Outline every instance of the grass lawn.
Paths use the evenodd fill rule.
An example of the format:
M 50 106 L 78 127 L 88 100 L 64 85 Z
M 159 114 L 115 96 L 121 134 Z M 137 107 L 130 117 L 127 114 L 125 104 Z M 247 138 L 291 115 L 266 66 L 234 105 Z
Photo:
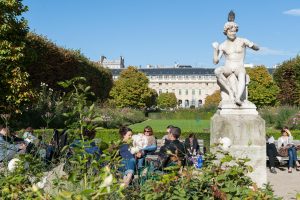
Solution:
M 150 126 L 153 128 L 154 132 L 165 132 L 168 125 L 173 125 L 181 128 L 182 132 L 209 132 L 210 122 L 210 120 L 162 120 L 154 119 L 150 119 L 143 122 L 131 125 L 130 128 L 132 128 L 134 132 L 143 132 L 144 127 L 146 126 Z

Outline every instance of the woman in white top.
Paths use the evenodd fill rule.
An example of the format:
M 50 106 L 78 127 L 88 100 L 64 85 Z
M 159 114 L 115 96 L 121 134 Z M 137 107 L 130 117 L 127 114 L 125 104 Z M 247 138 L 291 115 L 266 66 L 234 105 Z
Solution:
M 296 148 L 292 142 L 293 142 L 293 137 L 291 133 L 287 127 L 284 127 L 281 131 L 282 136 L 278 138 L 278 148 L 288 148 L 288 154 L 289 158 L 288 167 L 288 173 L 292 173 L 292 168 L 294 164 L 295 162 L 296 164 L 296 170 L 299 171 L 300 169 L 300 165 L 297 158 L 297 153 Z

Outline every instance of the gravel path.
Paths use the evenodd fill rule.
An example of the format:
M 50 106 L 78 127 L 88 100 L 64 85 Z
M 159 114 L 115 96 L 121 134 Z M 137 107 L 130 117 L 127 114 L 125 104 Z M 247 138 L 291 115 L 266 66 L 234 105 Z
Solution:
M 274 191 L 275 195 L 282 197 L 283 197 L 284 200 L 296 199 L 296 194 L 299 193 L 300 195 L 300 171 L 295 171 L 297 170 L 293 169 L 292 173 L 288 173 L 287 168 L 288 167 L 279 167 L 281 168 L 276 168 L 277 174 L 274 174 L 270 173 L 269 168 L 267 171 L 267 175 L 268 181 L 271 184 Z

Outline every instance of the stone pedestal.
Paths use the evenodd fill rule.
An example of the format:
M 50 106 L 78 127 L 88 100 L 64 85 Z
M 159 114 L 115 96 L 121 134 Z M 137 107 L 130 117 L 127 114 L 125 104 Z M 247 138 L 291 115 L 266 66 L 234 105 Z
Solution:
M 249 112 L 252 114 L 244 114 L 248 112 L 242 109 L 235 109 L 232 115 L 227 113 L 231 112 L 224 112 L 227 114 L 222 114 L 220 110 L 212 117 L 211 122 L 210 133 L 211 131 L 210 141 L 211 145 L 218 142 L 219 138 L 224 137 L 228 137 L 232 141 L 232 145 L 229 150 L 232 155 L 236 157 L 243 158 L 247 157 L 251 159 L 251 160 L 248 164 L 253 167 L 254 171 L 249 175 L 252 179 L 260 187 L 267 182 L 266 167 L 266 156 L 265 123 L 263 119 L 257 114 L 253 112 Z

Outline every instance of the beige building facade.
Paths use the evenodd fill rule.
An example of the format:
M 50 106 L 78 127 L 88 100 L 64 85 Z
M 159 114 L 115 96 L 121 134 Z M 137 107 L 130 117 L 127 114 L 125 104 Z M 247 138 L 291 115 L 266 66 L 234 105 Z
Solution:
M 201 107 L 205 102 L 205 98 L 220 88 L 217 84 L 217 80 L 214 74 L 214 68 L 193 68 L 189 66 L 180 67 L 166 68 L 140 68 L 139 71 L 145 73 L 149 80 L 149 87 L 156 90 L 157 94 L 166 93 L 175 93 L 178 103 L 179 107 L 187 108 L 194 107 Z M 122 69 L 112 69 L 113 78 L 115 81 L 118 77 Z

